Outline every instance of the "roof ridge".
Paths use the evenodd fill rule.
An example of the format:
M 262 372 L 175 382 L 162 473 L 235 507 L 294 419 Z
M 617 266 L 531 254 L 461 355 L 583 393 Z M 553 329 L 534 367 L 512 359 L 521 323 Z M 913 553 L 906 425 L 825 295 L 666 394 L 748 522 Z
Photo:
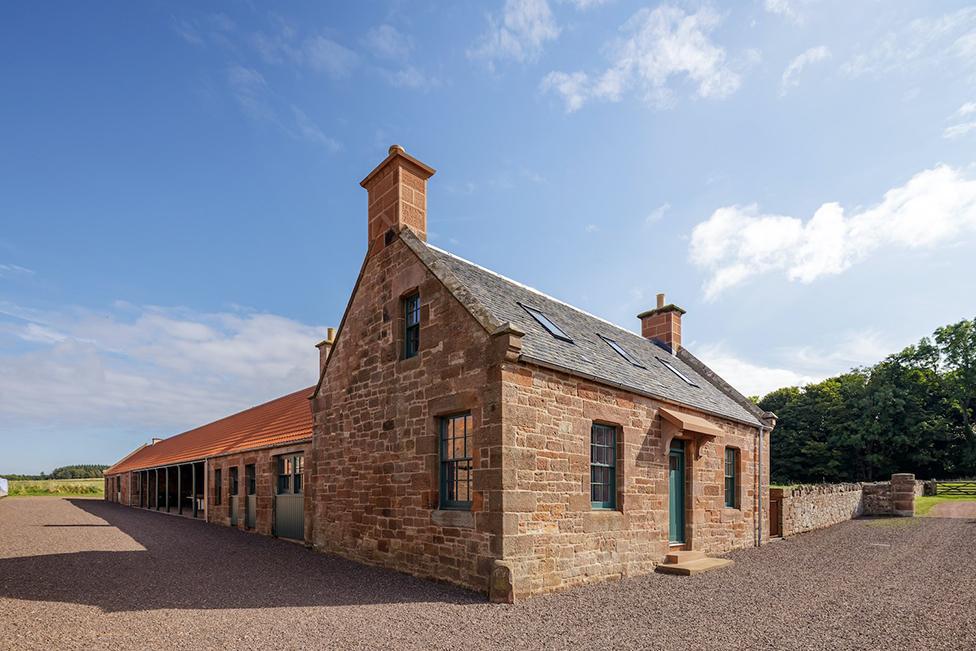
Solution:
M 640 337 L 639 334 L 620 325 L 612 322 L 605 318 L 598 316 L 558 298 L 552 296 L 542 291 L 506 276 L 493 270 L 471 261 L 456 254 L 425 241 L 426 246 L 446 255 L 477 268 L 483 271 L 538 295 L 593 318 L 612 327 L 636 337 Z

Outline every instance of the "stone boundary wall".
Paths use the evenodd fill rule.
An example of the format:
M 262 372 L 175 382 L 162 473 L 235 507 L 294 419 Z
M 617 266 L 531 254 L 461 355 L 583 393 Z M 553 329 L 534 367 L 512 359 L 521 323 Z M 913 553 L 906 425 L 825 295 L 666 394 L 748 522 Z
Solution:
M 770 489 L 770 499 L 780 500 L 781 528 L 782 536 L 787 537 L 801 533 L 827 527 L 861 516 L 914 516 L 914 498 L 923 494 L 924 482 L 915 480 L 913 474 L 899 473 L 892 476 L 891 481 L 884 482 L 807 485 Z

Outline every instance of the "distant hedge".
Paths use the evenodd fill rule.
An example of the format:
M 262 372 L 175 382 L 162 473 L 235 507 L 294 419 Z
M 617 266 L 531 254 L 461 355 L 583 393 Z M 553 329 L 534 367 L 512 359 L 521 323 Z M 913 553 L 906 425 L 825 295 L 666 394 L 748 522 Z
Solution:
M 73 465 L 56 468 L 49 474 L 43 473 L 36 475 L 4 474 L 0 476 L 10 480 L 35 480 L 58 479 L 78 479 L 101 478 L 105 469 L 110 466 L 95 464 L 84 464 L 80 465 Z

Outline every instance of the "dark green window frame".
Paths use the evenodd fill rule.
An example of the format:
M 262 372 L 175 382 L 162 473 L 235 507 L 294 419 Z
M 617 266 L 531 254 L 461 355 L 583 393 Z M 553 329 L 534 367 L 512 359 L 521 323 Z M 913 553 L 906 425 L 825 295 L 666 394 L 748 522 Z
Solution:
M 420 340 L 420 324 L 421 320 L 420 309 L 420 297 L 419 293 L 413 293 L 405 298 L 403 302 L 404 306 L 404 359 L 408 359 L 416 356 L 419 352 Z
M 473 443 L 473 423 L 470 411 L 459 414 L 439 418 L 440 492 L 439 504 L 441 509 L 471 509 L 473 459 L 472 455 Z
M 725 460 L 724 464 L 725 470 L 725 506 L 728 508 L 738 508 L 738 496 L 737 492 L 738 476 L 738 463 L 739 451 L 735 448 L 725 447 Z
M 277 460 L 278 473 L 277 494 L 302 494 L 302 475 L 304 467 L 304 456 L 301 454 L 280 455 Z
M 590 471 L 591 507 L 597 509 L 616 509 L 616 489 L 617 427 L 598 423 L 593 423 L 591 430 L 591 440 L 590 444 L 591 458 Z
M 222 470 L 218 468 L 214 470 L 214 505 L 221 505 L 222 501 Z

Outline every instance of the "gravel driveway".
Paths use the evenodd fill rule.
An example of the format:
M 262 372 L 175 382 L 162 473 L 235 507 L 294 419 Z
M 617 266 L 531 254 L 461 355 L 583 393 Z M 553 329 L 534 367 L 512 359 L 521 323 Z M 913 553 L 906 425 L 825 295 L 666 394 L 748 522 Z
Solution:
M 188 520 L 97 501 L 48 498 L 7 498 L 0 501 L 0 649 L 67 648 L 214 648 L 581 649 L 858 649 L 873 648 L 976 649 L 976 520 L 929 518 L 855 521 L 734 554 L 734 567 L 694 577 L 649 575 L 536 598 L 513 606 L 490 605 L 479 594 L 307 551 L 299 545 Z

